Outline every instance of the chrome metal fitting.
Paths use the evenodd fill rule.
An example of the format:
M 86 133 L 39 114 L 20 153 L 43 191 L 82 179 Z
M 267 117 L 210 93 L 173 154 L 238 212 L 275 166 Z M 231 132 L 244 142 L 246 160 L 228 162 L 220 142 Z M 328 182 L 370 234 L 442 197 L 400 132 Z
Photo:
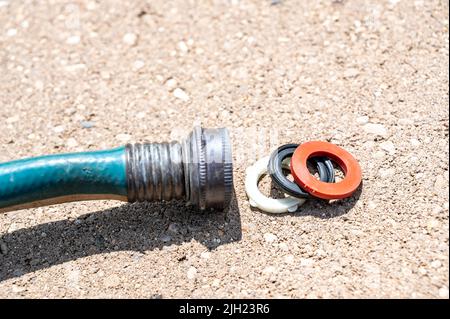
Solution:
M 126 163 L 128 198 L 128 202 L 158 201 L 163 200 L 184 199 L 202 210 L 212 209 L 222 210 L 229 206 L 233 188 L 233 179 L 231 145 L 229 134 L 227 128 L 209 129 L 196 127 L 183 142 L 132 144 L 126 145 Z

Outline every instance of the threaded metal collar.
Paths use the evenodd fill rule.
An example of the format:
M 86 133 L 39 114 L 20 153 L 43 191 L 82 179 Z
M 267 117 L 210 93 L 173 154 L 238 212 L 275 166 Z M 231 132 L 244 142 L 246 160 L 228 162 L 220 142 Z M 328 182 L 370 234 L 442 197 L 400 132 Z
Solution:
M 224 210 L 229 204 L 231 199 L 233 184 L 231 144 L 227 128 L 209 129 L 196 127 L 182 143 L 173 142 L 169 143 L 152 143 L 127 145 L 126 152 L 128 198 L 129 202 L 142 201 L 167 200 L 184 198 L 202 210 L 209 209 Z
M 233 184 L 231 144 L 228 131 L 226 128 L 212 129 L 207 129 L 199 127 L 195 127 L 183 144 L 182 150 L 183 154 L 183 160 L 185 167 L 185 174 L 186 196 L 190 203 L 198 206 L 202 210 L 210 208 L 222 210 L 228 206 L 231 199 Z

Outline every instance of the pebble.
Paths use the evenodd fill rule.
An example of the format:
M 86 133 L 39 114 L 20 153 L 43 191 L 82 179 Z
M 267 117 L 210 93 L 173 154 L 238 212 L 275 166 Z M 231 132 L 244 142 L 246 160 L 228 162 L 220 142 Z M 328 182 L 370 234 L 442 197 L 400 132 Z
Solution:
M 273 266 L 269 266 L 265 268 L 264 269 L 262 272 L 264 274 L 271 274 L 275 272 L 276 270 L 277 269 Z
M 133 64 L 133 68 L 134 70 L 138 70 L 144 67 L 145 66 L 145 62 L 141 60 L 136 60 Z
M 171 241 L 172 239 L 172 237 L 168 235 L 164 235 L 160 238 L 161 240 L 161 241 L 166 243 Z
M 382 90 L 380 89 L 376 89 L 375 91 L 374 89 L 373 95 L 377 98 L 381 96 L 382 94 Z
M 387 168 L 385 169 L 383 168 L 379 170 L 379 176 L 384 179 L 392 176 L 395 174 L 395 170 L 392 168 Z
M 372 154 L 373 158 L 380 159 L 384 157 L 385 156 L 385 152 L 381 151 L 378 151 Z
M 146 113 L 144 112 L 139 112 L 136 114 L 136 118 L 139 119 L 144 119 L 146 117 Z
M 420 273 L 418 274 L 425 275 L 427 274 L 427 270 L 423 267 L 419 267 L 418 272 Z
M 0 242 L 0 252 L 5 255 L 7 254 L 8 250 L 6 243 L 2 242 Z
M 25 273 L 22 269 L 18 268 L 20 269 L 14 269 L 13 274 L 16 277 L 20 277 L 24 275 Z
M 131 139 L 131 135 L 127 134 L 117 134 L 115 138 L 120 141 L 123 142 L 127 142 Z
M 15 285 L 13 285 L 12 290 L 15 293 L 20 293 L 25 291 L 26 289 L 24 287 L 20 287 Z
M 390 93 L 388 93 L 386 97 L 386 99 L 389 104 L 393 104 L 395 102 L 396 96 L 394 94 Z
M 80 271 L 78 270 L 69 270 L 67 274 L 67 279 L 71 285 L 78 286 L 78 284 L 80 276 Z
M 178 233 L 179 229 L 179 227 L 177 223 L 171 223 L 168 227 L 168 231 L 174 233 Z
M 427 224 L 427 227 L 431 229 L 434 229 L 439 227 L 440 226 L 440 222 L 438 220 L 434 219 L 430 219 Z
M 321 249 L 317 249 L 316 251 L 316 255 L 319 257 L 323 257 L 327 256 L 327 252 L 325 250 Z
M 60 125 L 59 126 L 55 126 L 53 129 L 54 132 L 57 133 L 61 133 L 65 130 L 64 126 Z
M 137 42 L 137 35 L 133 33 L 126 33 L 123 37 L 122 41 L 127 45 L 132 46 L 136 44 Z
M 66 71 L 71 72 L 75 72 L 83 70 L 87 68 L 88 67 L 84 64 L 80 63 L 76 64 L 74 64 L 66 66 L 65 69 Z
M 105 80 L 111 79 L 110 78 L 110 74 L 109 72 L 105 70 L 101 70 L 100 73 L 101 78 Z
M 286 263 L 293 263 L 295 259 L 294 255 L 290 254 L 286 256 L 285 257 L 284 259 Z
M 191 280 L 195 279 L 195 278 L 197 274 L 197 269 L 195 267 L 191 266 L 187 271 L 187 278 Z
M 95 125 L 96 124 L 90 121 L 82 121 L 81 124 L 82 128 L 87 129 L 93 128 Z
M 12 223 L 11 223 L 7 231 L 8 233 L 12 233 L 21 228 L 22 228 L 22 225 L 14 222 Z
M 396 150 L 396 148 L 394 144 L 390 141 L 385 141 L 380 144 L 380 148 L 385 151 L 389 154 L 391 155 L 395 154 Z
M 105 285 L 110 288 L 119 286 L 121 282 L 121 280 L 119 276 L 115 274 L 114 274 L 105 278 L 104 281 Z
M 358 229 L 351 229 L 350 232 L 353 236 L 358 237 L 360 237 L 364 235 L 364 232 L 362 230 Z
M 355 77 L 359 75 L 359 70 L 355 68 L 349 68 L 344 71 L 344 77 L 347 78 L 351 78 Z
M 278 237 L 275 235 L 271 233 L 266 233 L 262 236 L 264 236 L 264 240 L 269 243 L 270 243 L 274 242 L 278 240 Z
M 382 124 L 368 123 L 364 125 L 364 129 L 366 133 L 382 136 L 386 136 L 388 132 L 387 131 L 387 130 Z
M 289 249 L 289 246 L 285 243 L 280 243 L 278 246 L 281 250 L 286 251 L 290 250 Z
M 313 266 L 314 262 L 315 261 L 311 258 L 301 258 L 300 261 L 300 266 L 305 267 L 309 267 Z
M 184 41 L 180 41 L 178 44 L 178 48 L 182 53 L 186 53 L 190 50 L 189 49 L 187 45 Z
M 411 156 L 408 161 L 409 162 L 415 164 L 419 161 L 418 157 L 416 156 Z
M 435 260 L 431 262 L 430 266 L 435 269 L 437 269 L 441 267 L 442 265 L 441 261 L 437 260 Z
M 398 120 L 398 124 L 403 125 L 412 125 L 414 124 L 414 120 L 406 118 L 402 118 Z
M 175 97 L 185 102 L 189 101 L 189 99 L 190 99 L 188 95 L 184 90 L 180 88 L 176 88 L 173 93 Z
M 358 124 L 363 125 L 368 123 L 369 121 L 369 117 L 367 116 L 361 116 L 357 118 L 356 121 Z
M 374 141 L 370 140 L 369 141 L 365 141 L 363 145 L 364 148 L 369 149 L 373 149 L 375 146 L 376 145 Z
M 441 192 L 444 188 L 446 184 L 449 185 L 445 182 L 445 178 L 441 175 L 437 175 L 435 182 L 434 187 L 435 192 L 437 193 Z
M 71 45 L 75 45 L 79 43 L 80 41 L 80 37 L 76 35 L 75 35 L 68 37 L 66 41 L 67 44 Z
M 369 201 L 367 205 L 369 209 L 373 210 L 373 209 L 377 208 L 378 204 L 374 201 Z
M 205 251 L 201 253 L 200 257 L 204 259 L 209 259 L 211 255 L 212 254 L 208 251 Z
M 78 145 L 78 141 L 77 143 L 76 139 L 72 138 L 69 138 L 67 141 L 67 146 L 72 148 L 73 147 L 79 146 Z
M 38 80 L 35 83 L 35 88 L 40 91 L 42 91 L 44 88 L 44 83 L 42 81 Z
M 6 119 L 6 122 L 9 124 L 11 124 L 19 121 L 20 117 L 16 115 L 17 116 L 13 116 Z
M 173 78 L 169 78 L 165 83 L 165 85 L 170 89 L 168 90 L 172 90 L 175 89 L 177 85 L 177 81 Z
M 400 2 L 400 0 L 389 0 L 389 2 L 390 4 L 395 6 L 396 4 Z
M 7 36 L 12 37 L 16 35 L 17 33 L 17 29 L 11 28 L 12 29 L 7 30 Z
M 420 144 L 420 141 L 414 138 L 413 137 L 410 141 L 410 142 L 413 147 L 417 147 L 420 146 L 421 142 Z

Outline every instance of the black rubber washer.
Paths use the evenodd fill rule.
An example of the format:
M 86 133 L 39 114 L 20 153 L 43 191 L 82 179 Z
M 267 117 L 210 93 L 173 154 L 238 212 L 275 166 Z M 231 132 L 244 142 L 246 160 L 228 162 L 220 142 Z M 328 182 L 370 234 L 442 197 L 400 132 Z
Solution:
M 309 198 L 313 197 L 312 195 L 302 189 L 296 183 L 289 180 L 283 173 L 283 169 L 282 164 L 285 159 L 292 157 L 295 150 L 300 144 L 285 144 L 276 149 L 271 155 L 268 166 L 268 173 L 272 179 L 285 193 L 298 198 Z M 335 173 L 333 165 L 330 159 L 326 157 L 315 157 L 308 160 L 312 162 L 317 168 L 319 175 L 321 181 L 330 183 L 334 183 L 335 179 Z

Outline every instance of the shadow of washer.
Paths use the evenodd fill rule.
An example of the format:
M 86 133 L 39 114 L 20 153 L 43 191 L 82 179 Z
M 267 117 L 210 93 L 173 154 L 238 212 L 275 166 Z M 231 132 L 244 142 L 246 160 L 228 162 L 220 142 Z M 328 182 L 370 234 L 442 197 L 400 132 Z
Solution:
M 185 202 L 174 201 L 167 203 L 147 203 L 127 204 L 114 208 L 83 215 L 75 220 L 64 220 L 47 223 L 1 235 L 0 242 L 4 242 L 8 248 L 8 253 L 0 256 L 0 281 L 2 281 L 73 260 L 97 254 L 120 251 L 137 251 L 142 253 L 166 246 L 173 245 L 179 245 L 185 242 L 189 242 L 193 239 L 205 245 L 211 251 L 219 246 L 242 240 L 240 213 L 234 193 L 228 209 L 223 212 L 198 212 L 192 207 L 186 206 Z M 171 224 L 176 226 L 176 230 L 168 228 Z
M 361 180 L 361 183 L 355 192 L 350 197 L 338 200 L 331 201 L 318 198 L 310 198 L 294 212 L 290 213 L 274 214 L 263 212 L 264 213 L 273 216 L 283 216 L 287 215 L 304 216 L 311 216 L 324 219 L 339 217 L 349 212 L 355 205 L 358 201 L 363 191 L 363 183 Z M 284 198 L 284 193 L 275 182 L 271 181 L 270 193 L 270 197 L 275 198 Z

